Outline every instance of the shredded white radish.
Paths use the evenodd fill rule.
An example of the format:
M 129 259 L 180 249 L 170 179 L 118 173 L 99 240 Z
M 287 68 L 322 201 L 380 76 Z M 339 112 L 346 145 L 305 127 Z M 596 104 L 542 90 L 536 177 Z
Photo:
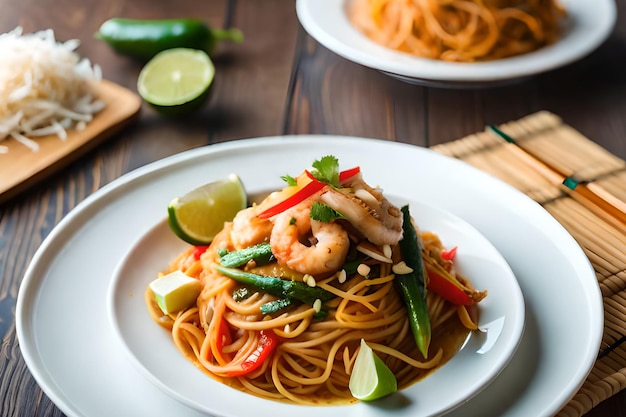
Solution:
M 9 32 L 0 35 L 0 142 L 11 138 L 36 151 L 40 148 L 35 138 L 42 136 L 56 135 L 62 140 L 67 139 L 67 129 L 83 129 L 92 120 L 94 115 L 105 107 L 105 103 L 93 96 L 94 85 L 102 79 L 101 68 L 97 65 L 92 66 L 88 58 L 82 58 L 75 51 L 80 44 L 76 39 L 58 43 L 51 29 L 25 34 L 20 26 Z M 9 148 L 0 144 L 0 154 L 7 153 Z

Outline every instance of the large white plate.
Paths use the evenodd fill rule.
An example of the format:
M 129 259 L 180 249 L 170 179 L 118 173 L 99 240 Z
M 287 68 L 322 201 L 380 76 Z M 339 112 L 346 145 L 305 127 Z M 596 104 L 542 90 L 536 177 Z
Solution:
M 461 273 L 470 278 L 477 289 L 488 289 L 488 297 L 480 303 L 479 332 L 473 332 L 463 348 L 456 356 L 433 375 L 376 404 L 388 407 L 395 417 L 436 416 L 453 409 L 482 390 L 501 372 L 517 349 L 524 328 L 524 303 L 521 290 L 510 267 L 493 246 L 473 227 L 456 216 L 420 202 L 421 194 L 408 194 L 402 198 L 396 198 L 387 191 L 386 196 L 400 205 L 408 204 L 420 229 L 436 232 L 447 247 L 459 246 L 456 262 Z M 150 380 L 169 395 L 192 407 L 208 414 L 219 416 L 234 415 L 245 417 L 250 408 L 260 414 L 276 417 L 317 417 L 320 413 L 319 407 L 303 407 L 269 401 L 248 395 L 221 384 L 210 378 L 185 359 L 175 347 L 169 334 L 152 321 L 141 295 L 147 286 L 185 246 L 172 234 L 165 219 L 139 239 L 121 263 L 112 280 L 109 303 L 113 324 L 122 344 L 127 347 L 131 359 Z M 359 403 L 352 406 L 324 407 L 323 414 L 327 417 L 361 416 L 372 412 L 373 404 Z M 240 174 L 249 193 L 263 191 L 264 195 L 273 190 L 258 190 L 253 186 L 260 185 L 244 174 Z M 376 176 L 374 172 L 364 174 L 366 178 Z M 276 177 L 277 189 L 282 181 Z M 234 404 L 242 404 L 237 412 Z
M 322 154 L 334 154 L 345 166 L 358 165 L 385 186 L 385 191 L 394 195 L 414 195 L 431 205 L 455 214 L 478 229 L 503 255 L 519 281 L 526 305 L 525 331 L 517 352 L 509 364 L 486 389 L 450 414 L 454 416 L 552 416 L 575 394 L 593 365 L 600 343 L 603 326 L 603 307 L 594 272 L 583 252 L 570 235 L 544 209 L 521 193 L 488 175 L 461 162 L 422 148 L 385 141 L 331 136 L 295 136 L 242 140 L 196 149 L 145 166 L 109 184 L 89 197 L 63 219 L 45 240 L 35 255 L 20 287 L 16 312 L 17 335 L 25 362 L 43 391 L 69 416 L 133 416 L 142 415 L 190 417 L 203 415 L 164 394 L 148 381 L 128 360 L 124 347 L 118 342 L 107 313 L 107 293 L 118 264 L 134 246 L 138 237 L 146 235 L 164 216 L 164 210 L 172 195 L 238 171 L 245 179 L 266 189 L 275 187 L 277 176 L 298 171 Z M 386 415 L 383 408 L 370 408 L 366 416 L 378 417 Z M 243 406 L 233 403 L 232 417 Z
M 562 38 L 554 44 L 524 55 L 487 62 L 473 63 L 453 63 L 417 57 L 381 46 L 373 42 L 351 25 L 345 12 L 346 0 L 297 0 L 296 4 L 298 17 L 305 30 L 322 45 L 339 55 L 356 63 L 378 70 L 401 80 L 419 84 L 444 87 L 458 87 L 489 86 L 524 78 L 557 68 L 576 61 L 587 55 L 599 46 L 609 35 L 614 26 L 617 14 L 614 0 L 561 0 L 568 13 Z

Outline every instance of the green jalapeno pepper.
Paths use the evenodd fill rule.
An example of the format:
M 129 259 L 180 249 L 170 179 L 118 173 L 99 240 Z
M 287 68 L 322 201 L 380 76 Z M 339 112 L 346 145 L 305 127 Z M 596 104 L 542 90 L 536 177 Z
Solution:
M 144 59 L 149 59 L 163 50 L 180 47 L 203 50 L 211 55 L 214 51 L 218 42 L 224 40 L 239 42 L 243 41 L 243 35 L 238 29 L 234 28 L 223 30 L 211 28 L 205 23 L 198 19 L 173 19 L 151 20 L 120 18 L 113 18 L 104 22 L 94 37 L 103 40 L 119 53 Z
M 399 289 L 406 306 L 410 325 L 417 345 L 424 358 L 428 358 L 428 351 L 431 339 L 431 328 L 426 301 L 426 295 L 425 280 L 426 273 L 424 263 L 422 257 L 422 251 L 421 242 L 415 228 L 412 223 L 408 205 L 406 205 L 401 208 L 403 215 L 403 237 L 399 243 L 403 259 L 412 271 L 406 274 L 397 274 L 395 278 L 396 285 Z

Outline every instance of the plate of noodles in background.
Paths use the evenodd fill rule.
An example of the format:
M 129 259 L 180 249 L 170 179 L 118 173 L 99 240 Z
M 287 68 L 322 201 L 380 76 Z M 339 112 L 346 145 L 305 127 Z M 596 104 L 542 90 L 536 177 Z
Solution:
M 439 380 L 446 379 L 431 396 L 439 398 L 438 411 L 445 412 L 451 388 L 465 393 L 466 400 L 445 414 L 449 416 L 554 416 L 578 390 L 594 365 L 603 330 L 603 303 L 592 266 L 575 240 L 546 210 L 516 189 L 465 163 L 417 146 L 372 139 L 317 135 L 303 135 L 233 141 L 195 149 L 146 165 L 111 182 L 84 200 L 54 228 L 36 252 L 19 289 L 16 310 L 16 330 L 25 364 L 44 393 L 68 416 L 107 417 L 113 415 L 174 415 L 180 417 L 201 417 L 208 398 L 224 417 L 250 416 L 250 411 L 278 416 L 288 410 L 288 415 L 356 415 L 368 417 L 392 417 L 403 413 L 385 400 L 372 404 L 320 407 L 293 405 L 264 400 L 218 383 L 180 355 L 166 332 L 152 321 L 144 304 L 145 285 L 187 245 L 173 236 L 164 220 L 171 197 L 237 171 L 249 193 L 267 192 L 280 187 L 282 175 L 299 173 L 322 154 L 336 155 L 343 167 L 359 166 L 369 182 L 382 185 L 385 193 L 395 203 L 410 202 L 417 220 L 431 221 L 447 245 L 455 245 L 447 239 L 478 239 L 486 253 L 472 256 L 473 248 L 459 240 L 459 256 L 478 287 L 490 286 L 488 295 L 497 305 L 484 304 L 484 319 L 489 319 L 490 309 L 508 309 L 500 303 L 520 302 L 514 286 L 495 284 L 493 277 L 474 276 L 473 269 L 504 272 L 498 252 L 511 269 L 523 294 L 524 328 L 519 344 L 511 357 L 519 324 L 505 322 L 502 347 L 495 346 L 479 356 L 476 346 L 490 346 L 472 338 L 458 356 L 429 377 L 390 397 L 417 415 L 428 415 L 427 403 L 413 401 L 413 393 Z M 458 387 L 467 377 L 450 376 L 453 370 L 484 369 L 487 373 L 472 380 L 486 387 Z M 202 398 L 202 403 L 181 402 L 179 389 Z M 144 359 L 129 355 L 129 347 L 150 350 Z M 163 384 L 177 378 L 188 378 L 180 386 L 169 389 Z M 158 361 L 148 372 L 137 367 L 139 361 Z M 493 266 L 484 258 L 491 253 L 495 257 Z M 150 374 L 173 369 L 173 375 Z M 513 300 L 505 293 L 507 287 L 514 291 Z M 115 326 L 123 330 L 124 343 Z
M 487 290 L 487 296 L 478 303 L 478 330 L 463 334 L 463 347 L 449 361 L 418 376 L 395 394 L 373 403 L 359 402 L 350 397 L 333 397 L 323 386 L 331 382 L 337 391 L 347 391 L 343 381 L 336 377 L 305 385 L 306 395 L 301 397 L 297 388 L 291 393 L 297 400 L 278 399 L 275 391 L 264 395 L 259 387 L 256 395 L 234 389 L 238 378 L 223 378 L 222 384 L 201 371 L 202 365 L 188 360 L 176 347 L 171 334 L 153 321 L 147 314 L 146 302 L 136 295 L 146 292 L 148 285 L 164 267 L 163 259 L 174 261 L 183 250 L 179 241 L 170 230 L 166 222 L 161 222 L 139 239 L 123 261 L 112 280 L 110 298 L 111 317 L 122 342 L 127 348 L 133 361 L 148 378 L 165 392 L 184 403 L 210 415 L 223 416 L 231 414 L 244 417 L 248 408 L 277 417 L 288 417 L 295 414 L 313 417 L 319 415 L 321 405 L 325 416 L 364 416 L 383 405 L 397 416 L 429 416 L 440 415 L 466 401 L 487 386 L 504 368 L 516 350 L 524 328 L 524 303 L 522 293 L 511 269 L 495 248 L 476 229 L 452 214 L 421 203 L 418 196 L 399 196 L 409 207 L 420 231 L 436 233 L 443 243 L 458 246 L 455 262 L 458 269 L 478 289 Z M 339 332 L 335 330 L 326 334 L 319 330 L 312 331 L 312 336 L 329 340 L 314 346 L 303 333 L 300 337 L 308 350 L 333 351 L 334 345 L 347 346 L 351 334 L 364 334 L 360 324 L 356 329 Z M 273 371 L 279 373 L 283 389 L 289 390 L 290 385 L 305 377 L 300 375 L 294 382 L 289 372 Z M 432 347 L 441 337 L 450 338 L 454 328 L 448 325 L 445 336 L 433 330 Z M 323 374 L 323 365 L 318 372 L 301 362 L 311 375 Z M 347 365 L 338 357 L 331 366 L 341 368 Z M 376 173 L 364 171 L 363 176 L 375 181 Z M 260 191 L 252 184 L 246 189 L 254 195 Z M 395 340 L 398 336 L 396 331 L 384 340 Z M 176 337 L 182 340 L 188 335 L 180 331 Z M 443 343 L 443 349 L 459 349 Z M 250 179 L 243 174 L 242 180 L 249 185 Z M 250 379 L 246 383 L 251 386 L 259 384 Z M 279 368 L 287 367 L 289 362 L 284 361 Z M 167 318 L 155 316 L 157 322 Z M 300 308 L 291 313 L 281 314 L 299 314 Z M 266 380 L 263 374 L 255 380 Z M 437 395 L 446 389 L 447 395 Z M 399 368 L 406 371 L 407 364 Z M 338 323 L 329 325 L 335 329 Z
M 518 0 L 511 2 L 496 0 L 481 2 L 451 1 L 444 6 L 438 1 L 408 2 L 392 0 L 297 0 L 297 16 L 306 31 L 323 46 L 349 60 L 380 71 L 403 81 L 427 86 L 450 87 L 487 87 L 513 82 L 575 62 L 595 50 L 609 35 L 616 21 L 616 6 L 612 0 Z M 505 7 L 498 4 L 517 6 Z

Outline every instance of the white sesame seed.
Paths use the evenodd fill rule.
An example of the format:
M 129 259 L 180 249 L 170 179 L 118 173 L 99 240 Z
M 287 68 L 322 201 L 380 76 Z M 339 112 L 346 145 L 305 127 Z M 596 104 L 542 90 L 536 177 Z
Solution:
M 343 283 L 345 282 L 347 278 L 347 274 L 345 270 L 346 269 L 342 269 L 338 274 L 338 281 L 339 283 Z
M 286 324 L 285 324 L 284 328 L 284 332 L 287 333 L 291 332 L 290 331 L 290 324 L 288 323 Z
M 321 309 L 322 303 L 321 299 L 316 299 L 314 303 L 313 302 L 313 307 L 316 313 L 319 313 Z
M 408 274 L 413 272 L 413 269 L 406 265 L 405 261 L 402 261 L 398 263 L 394 265 L 393 264 L 392 271 L 396 274 L 403 275 Z
M 316 286 L 316 282 L 315 278 L 311 275 L 307 274 L 305 274 L 303 278 L 304 282 L 308 284 L 307 285 L 311 287 L 315 287 Z
M 392 254 L 392 249 L 390 245 L 389 244 L 385 244 L 383 247 L 383 253 L 387 258 L 391 258 Z
M 364 277 L 368 277 L 366 276 L 370 273 L 371 269 L 368 265 L 364 264 L 360 264 L 357 268 L 357 272 Z

